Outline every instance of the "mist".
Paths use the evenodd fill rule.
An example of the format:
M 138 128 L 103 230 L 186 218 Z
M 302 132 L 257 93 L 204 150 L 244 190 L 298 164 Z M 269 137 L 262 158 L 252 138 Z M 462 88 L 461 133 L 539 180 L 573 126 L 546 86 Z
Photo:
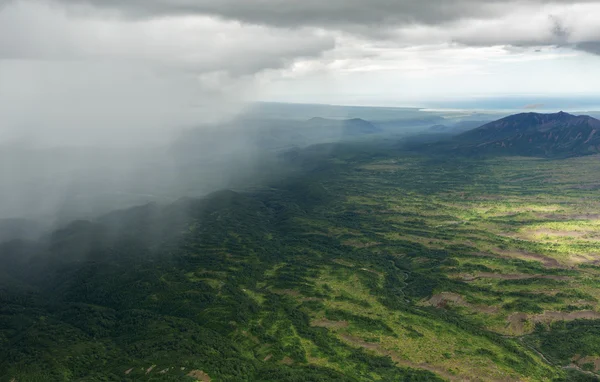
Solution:
M 148 201 L 169 201 L 181 194 L 205 192 L 226 185 L 228 169 L 222 167 L 219 179 L 207 177 L 197 183 L 197 191 L 181 184 L 185 162 L 177 147 L 184 132 L 191 129 L 211 129 L 234 116 L 244 106 L 244 100 L 229 94 L 213 94 L 194 78 L 177 73 L 160 73 L 145 66 L 141 72 L 125 65 L 72 62 L 14 62 L 2 64 L 0 103 L 2 122 L 0 148 L 0 174 L 3 180 L 1 184 L 0 218 L 24 218 L 50 221 L 93 216 L 106 211 Z M 234 149 L 251 158 L 256 149 L 252 145 L 242 148 L 226 135 L 213 142 L 210 148 L 203 146 L 205 157 L 196 163 L 197 167 L 208 166 L 208 161 L 220 161 Z M 236 164 L 233 160 L 227 164 L 235 168 Z
M 292 33 L 275 34 L 263 27 L 247 26 L 203 16 L 176 16 L 129 20 L 92 7 L 36 1 L 10 1 L 0 5 L 0 197 L 0 220 L 29 219 L 51 227 L 75 219 L 91 219 L 112 210 L 150 202 L 169 203 L 182 197 L 196 197 L 223 188 L 235 188 L 255 181 L 267 157 L 243 123 L 232 123 L 260 94 L 260 75 L 290 66 L 297 57 L 315 56 L 331 46 L 331 41 L 312 34 L 294 37 Z M 249 43 L 254 37 L 265 41 L 260 46 Z M 299 43 L 290 45 L 290 39 Z
M 247 188 L 263 184 L 270 178 L 289 170 L 279 157 L 283 151 L 316 143 L 341 141 L 358 132 L 373 135 L 393 132 L 400 118 L 392 111 L 373 126 L 363 122 L 348 125 L 322 120 L 303 124 L 313 117 L 327 117 L 323 108 L 294 109 L 279 105 L 256 112 L 254 101 L 267 99 L 296 83 L 306 83 L 308 94 L 327 95 L 329 91 L 344 91 L 333 86 L 342 78 L 358 78 L 364 84 L 363 76 L 354 77 L 352 67 L 344 64 L 356 52 L 363 60 L 365 46 L 353 37 L 356 28 L 328 28 L 300 21 L 291 27 L 201 10 L 137 13 L 113 3 L 107 7 L 93 2 L 14 0 L 0 2 L 0 205 L 0 219 L 25 219 L 38 221 L 48 226 L 64 224 L 74 219 L 92 219 L 110 211 L 151 202 L 168 204 L 183 197 L 198 197 L 223 188 Z M 431 125 L 442 123 L 441 117 L 433 114 L 424 119 L 417 109 L 401 110 L 405 123 Z M 373 117 L 368 109 L 330 109 L 333 119 Z M 344 46 L 354 41 L 358 46 Z M 318 78 L 316 86 L 310 78 Z

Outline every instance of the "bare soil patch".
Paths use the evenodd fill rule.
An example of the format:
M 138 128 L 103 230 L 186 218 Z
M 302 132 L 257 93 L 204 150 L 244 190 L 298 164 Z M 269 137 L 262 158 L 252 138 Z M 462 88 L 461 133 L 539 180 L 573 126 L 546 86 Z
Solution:
M 555 230 L 544 228 L 537 229 L 528 231 L 527 230 L 527 234 L 532 235 L 544 235 L 560 237 L 567 237 L 580 238 L 585 236 L 591 234 L 591 232 L 582 231 L 564 230 Z
M 211 382 L 211 380 L 210 376 L 203 371 L 201 370 L 192 370 L 191 372 L 186 375 L 193 378 L 197 378 L 195 379 L 202 382 Z
M 254 336 L 248 332 L 244 330 L 242 330 L 241 333 L 246 337 L 247 337 L 253 341 L 254 343 L 259 344 L 260 342 L 260 340 L 255 336 Z
M 332 262 L 336 263 L 343 266 L 349 267 L 353 267 L 355 266 L 354 264 L 349 262 L 342 259 L 333 259 Z
M 271 292 L 282 295 L 288 295 L 294 297 L 298 297 L 302 295 L 297 291 L 295 290 L 285 289 L 281 290 L 279 289 L 272 289 Z
M 437 308 L 445 308 L 449 304 L 465 307 L 482 313 L 493 314 L 499 312 L 499 308 L 494 306 L 480 305 L 471 304 L 466 301 L 463 297 L 457 294 L 449 292 L 442 292 L 442 293 L 434 295 L 428 300 L 427 300 L 426 304 L 433 306 Z
M 536 278 L 543 279 L 549 279 L 561 281 L 565 281 L 570 279 L 570 277 L 566 276 L 551 275 L 529 274 L 504 274 L 487 272 L 483 272 L 472 275 L 459 275 L 459 277 L 465 281 L 472 281 L 483 278 L 486 279 L 514 280 L 523 280 Z
M 508 317 L 509 327 L 510 328 L 512 333 L 519 334 L 523 334 L 525 330 L 525 324 L 528 320 L 528 315 L 525 313 L 513 313 Z
M 463 297 L 457 294 L 449 292 L 443 292 L 438 294 L 434 295 L 427 301 L 430 305 L 438 307 L 442 307 L 450 302 L 458 305 L 465 306 L 469 305 Z
M 586 364 L 593 364 L 594 366 L 594 371 L 598 372 L 599 370 L 600 372 L 600 357 L 596 356 L 590 356 L 582 357 L 578 355 L 574 357 L 573 356 L 573 361 L 576 365 L 581 366 L 585 365 Z
M 596 253 L 590 253 L 585 255 L 575 255 L 571 256 L 572 261 L 576 264 L 582 264 L 580 263 L 587 264 L 596 265 L 600 265 L 600 254 Z
M 567 268 L 557 260 L 551 257 L 539 254 L 516 250 L 505 250 L 496 248 L 492 251 L 495 253 L 479 253 L 476 255 L 487 257 L 499 257 L 508 259 L 512 259 L 516 258 L 528 261 L 537 261 L 542 263 L 545 267 L 550 268 Z
M 305 297 L 300 299 L 302 300 L 300 301 L 322 301 L 323 299 L 316 297 Z
M 542 314 L 531 315 L 524 313 L 514 313 L 508 317 L 509 327 L 514 334 L 519 335 L 525 333 L 525 326 L 526 322 L 539 323 L 543 323 L 548 324 L 557 321 L 568 321 L 582 319 L 587 319 L 591 320 L 600 319 L 600 312 L 592 311 L 559 312 L 548 311 Z
M 370 269 L 364 268 L 360 268 L 360 270 L 374 274 L 380 277 L 383 277 L 384 275 L 384 274 Z
M 282 358 L 284 359 L 279 362 L 286 365 L 292 365 L 294 362 L 291 358 L 286 356 L 286 357 Z
M 592 311 L 576 311 L 574 312 L 546 312 L 542 314 L 533 316 L 532 319 L 536 322 L 543 322 L 548 323 L 556 321 L 562 321 L 582 319 L 587 319 L 591 320 L 596 319 L 600 319 L 600 312 Z
M 349 246 L 351 246 L 357 248 L 362 248 L 360 249 L 376 246 L 382 244 L 378 242 L 373 242 L 365 243 L 354 240 L 348 240 L 341 243 L 344 245 Z
M 326 328 L 333 329 L 345 328 L 349 326 L 349 323 L 346 321 L 334 321 L 326 319 L 320 319 L 318 320 L 313 320 L 311 323 L 312 326 L 322 327 Z

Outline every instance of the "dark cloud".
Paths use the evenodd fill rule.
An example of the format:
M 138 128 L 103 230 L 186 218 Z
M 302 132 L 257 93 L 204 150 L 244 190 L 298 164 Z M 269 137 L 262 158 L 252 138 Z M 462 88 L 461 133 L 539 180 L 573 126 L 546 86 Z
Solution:
M 183 15 L 207 15 L 226 20 L 232 20 L 246 24 L 261 25 L 283 29 L 312 27 L 330 31 L 344 31 L 373 40 L 397 40 L 404 45 L 421 44 L 422 40 L 416 41 L 399 37 L 398 30 L 410 28 L 439 28 L 438 35 L 447 37 L 445 41 L 474 46 L 508 45 L 519 46 L 569 46 L 578 49 L 577 41 L 569 41 L 573 34 L 573 27 L 563 19 L 563 8 L 556 13 L 545 14 L 542 18 L 536 20 L 538 29 L 533 30 L 526 17 L 510 20 L 512 14 L 532 17 L 548 8 L 579 4 L 600 4 L 598 0 L 411 0 L 255 0 L 47 0 L 79 6 L 79 12 L 85 12 L 81 5 L 116 12 L 123 17 L 139 19 Z M 461 28 L 472 21 L 472 25 L 466 27 L 468 33 L 461 33 Z M 594 54 L 594 49 L 581 49 Z M 498 21 L 508 18 L 504 23 Z M 587 40 L 596 41 L 595 37 Z
M 112 18 L 97 12 L 77 12 L 41 2 L 22 1 L 13 3 L 0 9 L 0 59 L 57 60 L 117 60 L 179 69 L 187 72 L 206 73 L 221 71 L 234 76 L 252 75 L 268 69 L 278 69 L 286 66 L 297 59 L 318 57 L 325 51 L 332 49 L 335 44 L 332 36 L 320 34 L 313 30 L 279 31 L 275 33 L 270 28 L 248 25 L 244 26 L 232 21 L 219 21 L 205 17 L 198 17 L 192 20 L 181 18 L 151 19 L 136 21 Z
M 587 41 L 579 43 L 576 46 L 577 49 L 590 53 L 598 55 L 600 55 L 600 41 Z
M 130 16 L 147 17 L 180 14 L 207 14 L 222 18 L 238 20 L 243 22 L 283 27 L 314 26 L 327 28 L 343 26 L 364 25 L 381 27 L 391 25 L 395 26 L 414 23 L 437 24 L 472 16 L 490 16 L 494 14 L 494 5 L 500 1 L 462 0 L 458 1 L 438 0 L 419 1 L 411 0 L 305 0 L 301 1 L 291 0 L 261 0 L 257 1 L 237 0 L 129 0 L 122 1 L 111 0 L 56 0 L 69 3 L 86 3 L 97 7 L 117 9 Z
M 563 41 L 567 40 L 570 34 L 570 33 L 569 29 L 565 26 L 563 21 L 557 16 L 554 15 L 550 15 L 549 17 L 551 21 L 551 31 L 552 35 L 558 39 Z
M 228 19 L 238 20 L 244 22 L 284 27 L 313 26 L 328 28 L 343 26 L 370 26 L 381 27 L 414 24 L 436 25 L 471 18 L 490 18 L 510 12 L 514 7 L 556 4 L 593 3 L 597 0 L 506 0 L 328 0 L 259 0 L 255 1 L 241 0 L 68 0 L 54 0 L 69 3 L 86 3 L 97 7 L 117 9 L 130 16 L 147 17 L 180 14 L 207 14 Z

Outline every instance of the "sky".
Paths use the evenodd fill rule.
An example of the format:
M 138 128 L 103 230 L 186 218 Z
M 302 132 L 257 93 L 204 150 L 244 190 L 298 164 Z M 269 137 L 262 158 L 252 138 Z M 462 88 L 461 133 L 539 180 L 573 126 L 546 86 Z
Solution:
M 114 208 L 141 196 L 163 197 L 159 192 L 177 194 L 223 188 L 261 168 L 263 151 L 242 133 L 243 123 L 227 125 L 257 101 L 383 106 L 416 106 L 433 108 L 551 110 L 600 110 L 600 22 L 600 1 L 529 0 L 9 0 L 0 0 L 0 177 L 0 216 L 53 216 L 75 202 L 85 207 Z M 203 158 L 191 160 L 176 151 L 182 129 L 203 128 L 201 136 L 211 138 L 189 149 Z
M 521 97 L 524 109 L 544 104 L 543 97 L 593 98 L 599 95 L 600 83 L 600 0 L 589 1 L 533 0 L 217 0 L 0 0 L 0 140 L 28 133 L 50 139 L 56 129 L 67 133 L 87 129 L 109 135 L 126 127 L 133 137 L 172 126 L 184 126 L 231 117 L 251 101 L 266 101 L 357 105 L 416 106 L 453 105 L 468 100 Z

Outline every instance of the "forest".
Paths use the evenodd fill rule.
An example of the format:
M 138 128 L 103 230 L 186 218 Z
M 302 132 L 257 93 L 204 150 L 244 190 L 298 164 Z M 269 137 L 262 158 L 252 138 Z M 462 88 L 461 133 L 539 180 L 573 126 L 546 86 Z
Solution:
M 595 259 L 600 250 L 600 216 L 592 214 L 600 205 L 591 184 L 600 167 L 596 156 L 558 160 L 527 158 L 427 156 L 399 147 L 375 142 L 368 144 L 334 144 L 298 151 L 289 159 L 302 169 L 251 189 L 218 191 L 201 199 L 183 199 L 168 205 L 150 204 L 114 212 L 92 221 L 75 221 L 37 240 L 13 240 L 0 244 L 0 381 L 432 381 L 437 380 L 596 381 L 600 372 L 600 267 Z

